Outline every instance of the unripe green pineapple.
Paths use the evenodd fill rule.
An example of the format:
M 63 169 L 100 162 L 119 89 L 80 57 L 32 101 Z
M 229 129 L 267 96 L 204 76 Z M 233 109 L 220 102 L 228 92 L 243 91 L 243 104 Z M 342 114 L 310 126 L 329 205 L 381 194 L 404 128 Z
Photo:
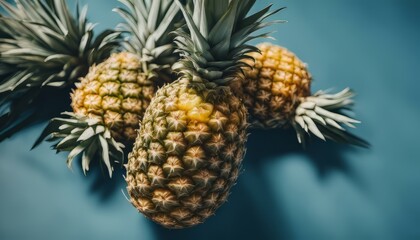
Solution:
M 178 58 L 178 54 L 174 53 L 173 36 L 168 33 L 175 30 L 182 20 L 178 6 L 170 0 L 157 0 L 152 2 L 147 0 L 119 0 L 129 9 L 114 9 L 124 18 L 125 22 L 120 24 L 119 28 L 121 32 L 130 34 L 122 44 L 123 52 L 115 53 L 105 61 L 90 68 L 88 74 L 75 84 L 76 87 L 71 95 L 72 101 L 71 105 L 75 113 L 65 113 L 66 118 L 54 118 L 39 139 L 52 135 L 51 140 L 62 140 L 54 147 L 60 151 L 70 151 L 67 161 L 69 168 L 75 156 L 82 155 L 82 167 L 85 173 L 89 168 L 89 164 L 97 155 L 101 161 L 106 164 L 110 176 L 112 176 L 113 167 L 116 163 L 120 165 L 124 162 L 124 155 L 122 148 L 126 146 L 131 147 L 137 134 L 138 124 L 157 89 L 161 84 L 171 78 L 171 66 Z
M 353 103 L 353 92 L 347 88 L 336 94 L 328 94 L 321 91 L 311 95 L 310 87 L 312 79 L 306 64 L 299 59 L 295 54 L 285 48 L 267 43 L 257 45 L 260 53 L 253 52 L 249 54 L 255 61 L 248 59 L 243 61 L 253 68 L 244 68 L 245 77 L 232 82 L 230 86 L 235 93 L 242 98 L 250 113 L 252 125 L 256 127 L 269 129 L 286 127 L 292 125 L 297 133 L 298 141 L 302 143 L 305 141 L 305 135 L 311 133 L 324 140 L 329 139 L 340 142 L 367 147 L 368 143 L 346 131 L 341 125 L 353 127 L 353 123 L 360 123 L 360 122 L 344 115 L 341 111 L 349 108 Z
M 127 172 L 126 181 L 131 203 L 141 212 L 154 221 L 168 228 L 181 228 L 193 226 L 200 223 L 213 214 L 219 206 L 225 202 L 238 177 L 245 151 L 245 143 L 247 139 L 247 111 L 242 102 L 235 96 L 227 85 L 239 74 L 243 65 L 241 60 L 246 57 L 245 52 L 256 51 L 253 47 L 246 45 L 244 39 L 254 38 L 250 34 L 268 24 L 261 21 L 276 12 L 269 12 L 269 7 L 250 16 L 247 15 L 255 1 L 250 0 L 214 1 L 197 0 L 187 10 L 185 6 L 180 6 L 188 26 L 188 33 L 183 29 L 178 30 L 176 41 L 182 58 L 174 68 L 181 76 L 178 80 L 161 88 L 153 99 L 141 123 L 138 135 L 126 166 Z M 241 31 L 246 28 L 253 28 L 248 31 Z

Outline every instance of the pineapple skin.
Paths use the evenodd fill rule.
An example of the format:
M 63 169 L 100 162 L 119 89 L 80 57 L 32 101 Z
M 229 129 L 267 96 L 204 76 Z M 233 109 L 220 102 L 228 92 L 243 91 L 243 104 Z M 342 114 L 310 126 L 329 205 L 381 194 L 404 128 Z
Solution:
M 153 81 L 148 78 L 148 75 L 141 70 L 142 62 L 138 56 L 134 54 L 126 52 L 112 54 L 107 60 L 95 66 L 91 67 L 88 73 L 80 82 L 76 83 L 76 87 L 71 94 L 72 103 L 71 103 L 74 113 L 96 119 L 110 129 L 112 137 L 118 141 L 127 142 L 133 142 L 137 135 L 138 122 L 140 121 L 154 94 L 157 88 Z
M 255 62 L 248 59 L 243 61 L 252 67 L 243 68 L 245 77 L 236 79 L 230 84 L 232 91 L 243 100 L 250 114 L 250 120 L 253 127 L 262 128 L 278 128 L 288 126 L 295 115 L 296 109 L 303 99 L 310 95 L 311 76 L 307 69 L 306 64 L 299 59 L 295 54 L 285 48 L 267 43 L 257 45 L 257 48 L 262 52 L 248 54 L 255 59 Z
M 126 181 L 131 203 L 142 213 L 152 220 L 168 228 L 181 228 L 190 227 L 200 223 L 213 214 L 219 206 L 225 202 L 240 173 L 241 163 L 245 153 L 245 145 L 247 138 L 247 110 L 238 98 L 234 96 L 228 87 L 219 87 L 208 83 L 191 83 L 185 78 L 165 86 L 159 90 L 146 112 L 143 120 L 140 125 L 139 133 L 128 159 Z

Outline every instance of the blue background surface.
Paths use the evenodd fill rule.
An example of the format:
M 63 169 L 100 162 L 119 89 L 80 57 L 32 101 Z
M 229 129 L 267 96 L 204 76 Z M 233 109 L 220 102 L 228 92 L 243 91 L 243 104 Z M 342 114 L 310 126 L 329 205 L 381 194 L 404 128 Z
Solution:
M 67 169 L 64 155 L 57 155 L 45 144 L 32 151 L 28 151 L 46 123 L 31 127 L 0 144 L 0 239 L 231 239 L 420 239 L 420 156 L 419 151 L 420 97 L 419 93 L 420 45 L 420 0 L 327 0 L 323 1 L 296 0 L 275 2 L 275 7 L 288 6 L 286 10 L 276 16 L 289 22 L 274 27 L 276 42 L 289 48 L 308 64 L 314 77 L 313 90 L 332 88 L 338 90 L 350 85 L 357 93 L 356 117 L 364 122 L 354 132 L 372 142 L 372 149 L 366 150 L 313 140 L 305 153 L 297 143 L 291 131 L 253 131 L 250 137 L 243 172 L 229 199 L 207 222 L 191 229 L 179 230 L 167 230 L 149 221 L 135 211 L 120 192 L 124 185 L 121 176 L 109 181 L 100 171 L 93 171 L 85 178 L 76 163 L 72 172 Z M 101 23 L 98 28 L 113 27 L 120 18 L 109 10 L 117 5 L 116 1 L 89 0 L 90 8 L 90 20 Z M 270 2 L 258 0 L 259 9 Z

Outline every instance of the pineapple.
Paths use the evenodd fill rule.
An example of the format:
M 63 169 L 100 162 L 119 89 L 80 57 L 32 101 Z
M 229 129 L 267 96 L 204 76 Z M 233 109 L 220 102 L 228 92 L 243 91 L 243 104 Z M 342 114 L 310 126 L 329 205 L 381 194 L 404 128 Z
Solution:
M 170 34 L 182 20 L 182 16 L 177 5 L 169 0 L 150 1 L 146 0 L 120 0 L 129 9 L 115 9 L 126 21 L 119 26 L 120 31 L 131 33 L 122 44 L 123 51 L 114 54 L 104 62 L 91 67 L 89 73 L 78 82 L 71 95 L 73 114 L 65 114 L 67 119 L 59 118 L 53 119 L 40 138 L 41 140 L 50 135 L 50 140 L 61 140 L 55 147 L 59 151 L 69 151 L 67 162 L 70 168 L 74 157 L 82 154 L 82 167 L 85 174 L 88 169 L 89 164 L 99 153 L 99 159 L 106 165 L 111 178 L 114 163 L 122 164 L 124 160 L 123 147 L 130 147 L 134 141 L 137 134 L 138 123 L 141 119 L 152 98 L 160 84 L 171 79 L 170 68 L 178 58 L 174 51 L 173 38 Z M 70 131 L 66 128 L 69 120 L 76 122 L 79 130 Z M 101 126 L 99 134 L 94 128 Z M 103 127 L 107 131 L 102 131 Z
M 94 38 L 94 24 L 87 21 L 86 17 L 87 7 L 78 8 L 76 13 L 72 14 L 64 0 L 16 0 L 16 7 L 4 0 L 0 0 L 0 12 L 5 12 L 5 15 L 0 15 L 0 142 L 29 124 L 40 120 L 39 112 L 48 102 L 46 101 L 52 93 L 59 95 L 66 93 L 78 78 L 86 74 L 90 65 L 100 62 L 109 57 L 112 50 L 118 46 L 118 36 L 121 34 L 107 29 Z
M 270 12 L 270 6 L 250 16 L 247 16 L 255 1 L 251 0 L 215 0 L 211 1 L 196 0 L 192 6 L 180 6 L 187 23 L 187 29 L 177 30 L 176 42 L 182 59 L 174 67 L 180 76 L 178 80 L 159 89 L 146 112 L 140 126 L 139 132 L 126 166 L 126 175 L 127 189 L 132 205 L 150 219 L 168 228 L 181 228 L 193 226 L 200 223 L 213 214 L 226 200 L 240 173 L 241 163 L 245 153 L 245 143 L 247 139 L 247 111 L 242 102 L 233 94 L 228 85 L 241 71 L 243 64 L 241 60 L 248 57 L 244 54 L 258 49 L 246 44 L 247 40 L 258 37 L 249 35 L 256 30 L 270 24 L 262 21 L 276 12 Z
M 71 105 L 75 114 L 96 119 L 111 131 L 111 135 L 116 141 L 123 142 L 133 142 L 137 134 L 135 131 L 138 127 L 138 123 L 154 94 L 157 87 L 154 83 L 141 69 L 142 62 L 139 56 L 135 54 L 127 52 L 115 53 L 108 59 L 104 62 L 92 67 L 86 77 L 82 78 L 80 82 L 76 83 L 76 88 L 71 95 L 72 101 Z
M 337 94 L 330 94 L 320 91 L 312 95 L 310 88 L 312 78 L 305 63 L 300 60 L 295 54 L 285 48 L 267 43 L 263 43 L 257 46 L 261 53 L 249 53 L 255 61 L 248 59 L 244 61 L 253 68 L 243 68 L 245 77 L 231 82 L 230 86 L 235 93 L 242 98 L 251 116 L 252 126 L 259 128 L 264 128 L 268 129 L 286 127 L 290 125 L 296 130 L 298 141 L 304 144 L 306 135 L 311 133 L 323 140 L 329 139 L 335 141 L 367 147 L 368 143 L 346 131 L 343 125 L 351 127 L 360 122 L 340 113 L 344 109 L 349 109 L 353 101 L 353 92 L 347 88 Z

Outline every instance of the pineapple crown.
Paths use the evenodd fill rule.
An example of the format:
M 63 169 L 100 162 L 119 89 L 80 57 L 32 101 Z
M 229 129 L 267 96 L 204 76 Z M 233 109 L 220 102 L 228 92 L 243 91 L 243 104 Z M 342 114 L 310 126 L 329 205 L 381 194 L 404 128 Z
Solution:
M 122 47 L 127 51 L 139 55 L 146 64 L 143 67 L 144 72 L 157 69 L 168 68 L 180 58 L 174 52 L 174 37 L 169 33 L 173 31 L 180 25 L 183 20 L 179 8 L 175 2 L 171 0 L 118 0 L 126 6 L 126 9 L 120 8 L 113 9 L 126 21 L 119 24 L 117 28 L 120 32 L 129 34 L 122 43 Z
M 22 0 L 16 1 L 16 7 L 2 0 L 0 5 L 10 16 L 0 16 L 0 28 L 7 36 L 0 39 L 1 58 L 0 62 L 12 65 L 16 74 L 9 79 L 3 80 L 0 86 L 0 93 L 34 87 L 46 86 L 59 87 L 71 84 L 79 77 L 87 72 L 88 67 L 93 64 L 99 62 L 108 57 L 110 53 L 118 44 L 116 40 L 120 33 L 108 30 L 94 38 L 93 31 L 95 24 L 87 22 L 87 5 L 80 9 L 78 5 L 75 16 L 72 15 L 64 0 Z
M 344 125 L 353 128 L 355 128 L 354 124 L 361 122 L 349 117 L 342 113 L 343 110 L 350 110 L 354 102 L 352 99 L 354 95 L 353 91 L 346 87 L 344 90 L 335 94 L 328 94 L 327 92 L 319 91 L 314 94 L 314 95 L 304 98 L 296 110 L 292 125 L 296 132 L 299 143 L 305 144 L 307 134 L 312 134 L 323 140 L 329 139 L 336 142 L 345 143 L 367 148 L 371 145 L 364 140 L 350 133 L 343 127 Z
M 115 163 L 122 165 L 124 160 L 123 144 L 115 141 L 112 137 L 110 132 L 102 123 L 97 120 L 78 115 L 70 112 L 61 113 L 65 118 L 55 118 L 51 120 L 33 146 L 32 149 L 37 146 L 45 139 L 50 142 L 59 142 L 52 147 L 59 152 L 65 151 L 69 152 L 67 159 L 67 164 L 70 169 L 73 161 L 77 156 L 81 155 L 81 161 L 84 174 L 89 170 L 90 163 L 99 155 L 102 161 L 99 163 L 104 163 L 107 168 L 110 177 L 111 178 Z
M 250 58 L 247 53 L 259 51 L 256 47 L 247 44 L 248 41 L 262 37 L 268 37 L 270 33 L 265 33 L 252 35 L 257 31 L 279 21 L 264 22 L 265 19 L 281 10 L 281 9 L 270 11 L 271 5 L 249 16 L 249 12 L 257 0 L 193 0 L 191 4 L 184 5 L 176 0 L 184 16 L 186 23 L 186 28 L 182 28 L 176 31 L 178 36 L 175 39 L 182 60 L 173 68 L 196 82 L 203 78 L 220 85 L 225 85 L 240 73 L 242 72 L 241 68 L 247 65 L 242 60 L 246 58 Z
M 69 86 L 81 76 L 87 73 L 89 66 L 108 57 L 113 50 L 119 45 L 118 39 L 119 33 L 109 29 L 94 37 L 93 30 L 95 25 L 87 21 L 87 7 L 80 8 L 76 6 L 76 13 L 72 14 L 66 4 L 65 0 L 15 0 L 16 5 L 9 4 L 4 0 L 0 0 L 0 9 L 5 11 L 9 16 L 0 16 L 0 141 L 28 123 L 29 116 L 33 116 L 35 105 L 39 103 L 41 91 L 46 86 L 56 88 Z

